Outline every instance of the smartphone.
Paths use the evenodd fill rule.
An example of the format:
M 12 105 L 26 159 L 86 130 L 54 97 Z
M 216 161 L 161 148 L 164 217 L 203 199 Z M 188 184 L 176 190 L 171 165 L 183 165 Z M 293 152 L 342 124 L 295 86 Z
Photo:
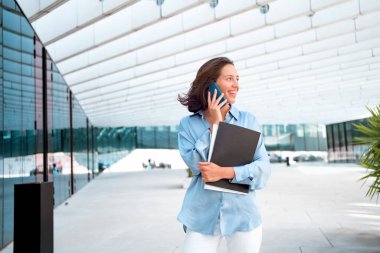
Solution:
M 219 98 L 220 97 L 222 93 L 220 89 L 216 83 L 217 82 L 214 82 L 209 85 L 209 90 L 211 99 L 212 99 L 214 94 L 215 90 L 217 90 L 217 93 L 216 98 Z M 223 96 L 219 103 L 219 104 L 226 100 L 227 99 Z M 228 103 L 226 103 L 220 108 L 222 108 Z

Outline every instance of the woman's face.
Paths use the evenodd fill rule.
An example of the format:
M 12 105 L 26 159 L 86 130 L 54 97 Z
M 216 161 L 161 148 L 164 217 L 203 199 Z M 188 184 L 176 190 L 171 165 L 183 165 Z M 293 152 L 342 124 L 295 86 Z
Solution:
M 238 81 L 239 81 L 239 77 L 236 70 L 234 65 L 228 64 L 221 69 L 221 71 L 220 75 L 216 81 L 217 84 L 223 93 L 228 102 L 229 103 L 231 104 L 235 103 L 237 98 L 237 94 L 239 90 L 239 86 Z

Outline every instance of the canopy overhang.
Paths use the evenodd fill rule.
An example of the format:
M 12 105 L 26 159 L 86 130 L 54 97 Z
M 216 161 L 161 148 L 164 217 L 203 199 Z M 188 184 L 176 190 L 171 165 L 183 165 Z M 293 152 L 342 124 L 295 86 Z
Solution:
M 199 67 L 208 59 L 219 56 L 228 56 L 234 61 L 240 76 L 240 90 L 236 107 L 254 113 L 262 124 L 283 123 L 321 123 L 325 124 L 362 118 L 368 116 L 366 106 L 372 107 L 380 103 L 380 1 L 366 0 L 280 0 L 276 1 L 266 0 L 219 0 L 215 8 L 210 7 L 210 2 L 202 0 L 165 0 L 161 6 L 160 1 L 139 0 L 17 0 L 69 86 L 93 124 L 97 126 L 123 126 L 176 125 L 188 112 L 177 100 L 177 95 L 187 91 Z M 262 6 L 269 4 L 269 10 L 265 15 Z

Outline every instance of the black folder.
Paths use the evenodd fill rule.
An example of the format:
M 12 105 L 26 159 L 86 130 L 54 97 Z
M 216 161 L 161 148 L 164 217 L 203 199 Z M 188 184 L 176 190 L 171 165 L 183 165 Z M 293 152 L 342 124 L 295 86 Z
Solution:
M 212 152 L 210 161 L 222 167 L 233 167 L 248 164 L 252 162 L 261 133 L 259 132 L 235 125 L 223 122 L 220 122 L 216 135 L 216 137 Z M 229 179 L 224 179 L 214 182 L 207 182 L 205 188 L 210 189 L 217 187 L 221 191 L 225 191 L 222 189 L 227 189 L 228 192 L 232 191 L 238 193 L 246 194 L 249 190 L 249 186 L 244 184 L 230 183 Z M 211 188 L 206 186 L 213 186 Z

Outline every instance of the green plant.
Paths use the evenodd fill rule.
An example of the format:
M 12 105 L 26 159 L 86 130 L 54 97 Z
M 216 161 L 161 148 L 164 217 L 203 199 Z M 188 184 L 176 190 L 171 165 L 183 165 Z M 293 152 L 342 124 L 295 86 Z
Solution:
M 188 174 L 188 177 L 193 177 L 193 174 L 190 168 L 187 168 L 186 170 Z
M 370 178 L 374 179 L 373 183 L 370 185 L 366 195 L 372 199 L 376 195 L 378 201 L 380 194 L 380 104 L 377 107 L 373 109 L 367 108 L 372 116 L 367 120 L 368 124 L 367 126 L 362 124 L 354 124 L 357 131 L 364 135 L 356 138 L 355 139 L 355 144 L 368 146 L 368 150 L 360 157 L 360 163 L 370 172 L 359 180 L 366 180 Z

